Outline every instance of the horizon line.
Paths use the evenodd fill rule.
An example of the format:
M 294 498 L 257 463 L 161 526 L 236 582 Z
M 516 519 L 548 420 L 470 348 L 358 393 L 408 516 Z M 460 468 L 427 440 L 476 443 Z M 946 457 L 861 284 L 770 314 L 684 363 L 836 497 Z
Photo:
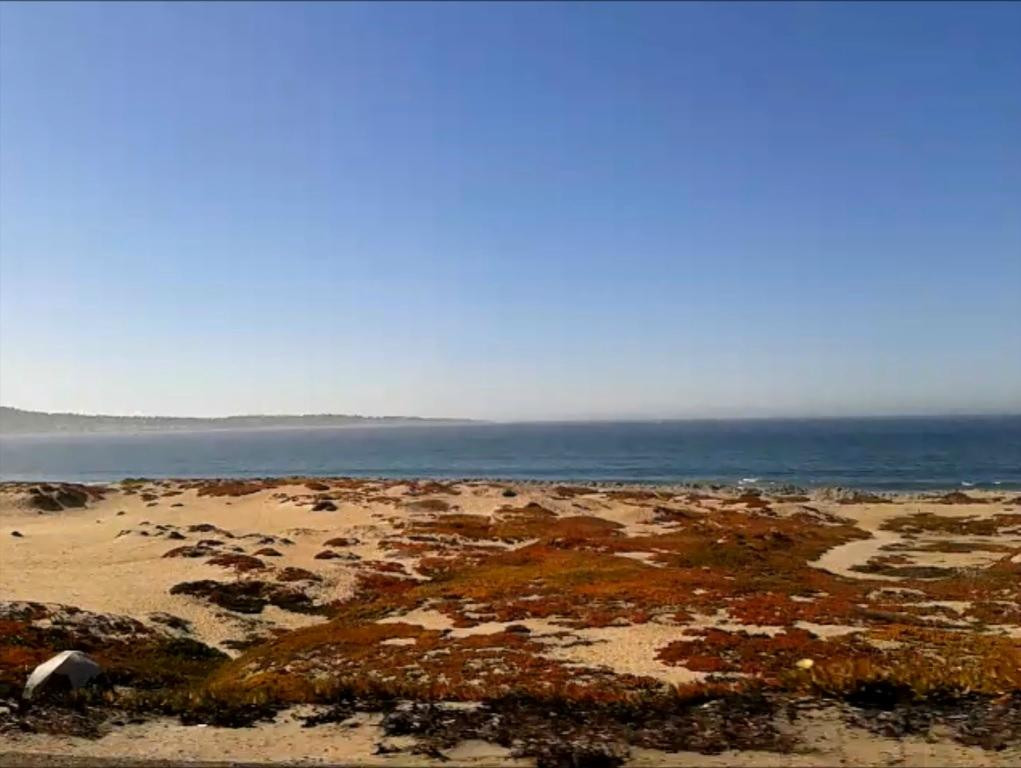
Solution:
M 71 411 L 41 411 L 0 403 L 0 408 L 46 416 L 69 416 L 89 418 L 192 420 L 207 421 L 235 419 L 324 418 L 334 417 L 373 420 L 397 420 L 466 422 L 480 424 L 584 423 L 631 422 L 649 423 L 695 421 L 850 420 L 963 418 L 1021 418 L 1021 411 L 876 412 L 856 414 L 821 415 L 817 413 L 794 414 L 649 416 L 577 416 L 522 418 L 486 418 L 451 416 L 377 415 L 331 412 L 279 413 L 241 413 L 211 416 L 149 414 L 126 414 Z

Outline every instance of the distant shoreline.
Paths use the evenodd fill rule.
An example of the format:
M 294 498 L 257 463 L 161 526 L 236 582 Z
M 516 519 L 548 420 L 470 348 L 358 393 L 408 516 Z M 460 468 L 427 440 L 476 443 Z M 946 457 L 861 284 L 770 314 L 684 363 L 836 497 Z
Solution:
M 444 417 L 388 416 L 368 416 L 344 414 L 240 415 L 216 417 L 160 416 L 134 416 L 31 411 L 0 405 L 0 438 L 114 434 L 125 435 L 188 434 L 211 432 L 252 432 L 365 428 L 464 426 L 565 426 L 572 427 L 616 425 L 697 424 L 739 425 L 746 424 L 839 424 L 857 422 L 867 423 L 941 421 L 985 421 L 1021 419 L 1021 413 L 974 414 L 891 414 L 820 416 L 717 416 L 656 418 L 500 419 L 492 420 Z
M 0 405 L 0 435 L 56 435 L 63 434 L 166 433 L 227 430 L 341 428 L 356 426 L 424 426 L 477 423 L 467 419 L 403 416 L 388 416 L 376 417 L 346 414 L 252 415 L 211 417 L 129 416 L 31 411 Z
M 415 421 L 399 421 L 383 423 L 358 422 L 345 424 L 295 425 L 219 426 L 196 426 L 141 428 L 40 431 L 36 432 L 6 431 L 0 430 L 0 439 L 31 437 L 76 437 L 124 436 L 197 435 L 208 433 L 253 433 L 293 431 L 297 432 L 364 429 L 372 430 L 414 427 L 433 428 L 457 426 L 483 426 L 495 423 L 479 421 L 433 420 L 426 423 Z

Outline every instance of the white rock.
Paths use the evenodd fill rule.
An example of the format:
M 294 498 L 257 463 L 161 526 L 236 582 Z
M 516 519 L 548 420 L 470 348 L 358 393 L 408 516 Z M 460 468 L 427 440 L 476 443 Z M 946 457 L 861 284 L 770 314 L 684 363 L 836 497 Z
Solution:
M 39 665 L 33 671 L 29 677 L 23 692 L 23 699 L 30 700 L 38 689 L 45 687 L 46 683 L 56 676 L 64 676 L 70 683 L 72 688 L 76 689 L 81 687 L 99 675 L 102 671 L 100 666 L 81 651 L 69 650 L 60 653 Z

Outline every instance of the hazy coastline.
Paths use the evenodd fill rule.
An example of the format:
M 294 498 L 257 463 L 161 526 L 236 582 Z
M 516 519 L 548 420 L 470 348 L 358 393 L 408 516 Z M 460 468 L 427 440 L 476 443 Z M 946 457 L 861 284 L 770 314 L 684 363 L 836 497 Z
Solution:
M 0 435 L 95 434 L 118 433 L 132 434 L 141 433 L 287 429 L 339 428 L 351 426 L 395 426 L 461 424 L 474 423 L 469 419 L 396 416 L 377 417 L 346 414 L 242 415 L 214 417 L 135 416 L 32 411 L 0 405 Z

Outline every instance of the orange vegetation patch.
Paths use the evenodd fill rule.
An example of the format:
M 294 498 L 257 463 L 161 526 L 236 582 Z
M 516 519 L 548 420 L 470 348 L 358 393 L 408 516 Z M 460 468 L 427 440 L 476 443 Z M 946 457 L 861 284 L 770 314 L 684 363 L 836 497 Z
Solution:
M 1015 685 L 1017 641 L 1006 637 L 967 645 L 982 624 L 1021 624 L 1021 564 L 1013 561 L 1020 550 L 994 541 L 1002 557 L 988 567 L 944 572 L 936 581 L 919 577 L 923 572 L 899 571 L 895 588 L 885 581 L 840 576 L 810 565 L 832 548 L 870 536 L 851 521 L 822 508 L 801 507 L 781 516 L 761 494 L 748 492 L 711 506 L 696 492 L 680 497 L 650 491 L 613 491 L 647 507 L 652 523 L 641 536 L 613 521 L 589 515 L 562 516 L 538 503 L 503 507 L 488 515 L 439 510 L 408 516 L 379 544 L 395 557 L 354 565 L 356 587 L 353 599 L 325 607 L 299 603 L 299 597 L 258 586 L 203 583 L 181 589 L 235 610 L 259 610 L 263 603 L 291 601 L 300 610 L 318 610 L 331 620 L 251 648 L 210 680 L 210 689 L 226 697 L 264 696 L 280 702 L 321 701 L 346 692 L 422 698 L 484 699 L 514 694 L 619 702 L 654 683 L 612 671 L 573 666 L 525 631 L 459 636 L 398 622 L 415 608 L 437 613 L 454 628 L 550 619 L 567 631 L 636 624 L 714 622 L 778 628 L 772 636 L 706 629 L 659 649 L 659 661 L 788 690 L 846 693 L 860 680 L 888 679 L 922 695 L 936 690 L 993 692 Z M 1004 532 L 1021 516 L 997 515 L 990 524 L 975 518 L 954 518 L 949 533 Z M 910 542 L 902 542 L 907 549 L 880 553 L 883 568 L 911 569 Z M 915 525 L 923 532 L 947 519 L 934 515 L 895 517 L 892 526 Z M 817 636 L 796 625 L 839 625 L 844 634 Z M 419 502 L 452 489 L 414 483 Z M 349 545 L 349 539 L 330 539 L 317 558 L 340 557 L 329 547 Z M 277 581 L 308 579 L 308 571 L 278 572 Z M 956 652 L 967 658 L 960 671 L 951 671 Z M 802 670 L 794 665 L 807 657 L 813 663 Z
M 716 629 L 688 630 L 693 636 L 691 640 L 674 641 L 659 651 L 658 658 L 665 663 L 680 665 L 695 671 L 755 675 L 775 683 L 779 681 L 779 675 L 794 668 L 797 661 L 804 658 L 821 658 L 829 653 L 831 648 L 843 647 L 844 643 L 820 640 L 805 630 L 792 628 L 772 636 L 726 631 Z M 857 652 L 879 654 L 878 650 L 859 642 L 855 644 Z
M 847 694 L 867 683 L 882 681 L 914 695 L 960 695 L 967 692 L 1001 694 L 1021 688 L 1021 644 L 1004 637 L 980 635 L 922 627 L 888 627 L 871 630 L 867 635 L 857 633 L 824 640 L 802 629 L 788 629 L 771 637 L 712 629 L 693 631 L 694 639 L 672 642 L 658 653 L 662 661 L 700 671 L 752 675 L 767 685 L 812 688 L 833 694 Z M 887 642 L 883 650 L 869 640 Z
M 753 626 L 789 626 L 799 621 L 820 624 L 847 624 L 856 625 L 862 621 L 866 609 L 862 607 L 865 601 L 862 589 L 859 585 L 845 584 L 825 577 L 817 578 L 812 572 L 807 572 L 803 589 L 798 592 L 765 591 L 729 597 L 723 604 L 729 615 L 736 621 Z
M 412 537 L 426 535 L 454 536 L 474 540 L 492 540 L 508 542 L 524 541 L 530 539 L 579 541 L 617 535 L 622 528 L 620 524 L 595 516 L 572 516 L 559 518 L 552 512 L 535 503 L 521 508 L 503 508 L 490 517 L 466 514 L 446 514 L 433 520 L 417 521 L 408 526 L 407 531 Z
M 416 583 L 412 580 L 373 571 L 364 571 L 357 574 L 357 590 L 364 602 L 355 602 L 346 604 L 340 607 L 339 612 L 342 616 L 366 617 L 377 618 L 385 613 L 388 607 L 395 605 L 412 606 L 415 601 L 413 597 L 409 600 L 405 596 L 412 591 Z
M 994 536 L 1015 528 L 1021 530 L 1021 514 L 998 514 L 985 518 L 946 516 L 925 512 L 909 515 L 896 517 L 887 521 L 881 526 L 883 529 L 905 533 L 934 533 L 975 536 Z
M 458 570 L 458 568 L 463 567 L 463 561 L 455 557 L 426 556 L 418 560 L 417 567 L 417 571 L 422 575 L 431 579 L 441 579 L 449 576 Z
M 577 701 L 622 701 L 659 686 L 652 679 L 570 667 L 541 655 L 541 648 L 520 633 L 506 632 L 457 638 L 403 623 L 340 625 L 334 623 L 298 630 L 250 651 L 214 676 L 207 689 L 214 696 L 236 697 L 251 692 L 278 702 L 299 702 L 335 699 L 339 695 L 396 695 L 422 700 L 484 700 L 514 695 Z M 309 660 L 305 651 L 312 646 L 322 651 L 314 660 Z M 286 671 L 277 660 L 289 658 Z
M 462 604 L 471 604 L 478 621 L 510 621 L 557 616 L 571 626 L 603 626 L 622 621 L 645 621 L 654 614 L 689 616 L 692 610 L 712 614 L 727 601 L 734 601 L 734 610 L 760 620 L 768 610 L 771 622 L 781 624 L 802 618 L 810 620 L 828 616 L 840 621 L 856 614 L 854 603 L 864 600 L 861 586 L 806 565 L 832 546 L 868 535 L 850 525 L 808 523 L 801 520 L 758 517 L 733 510 L 682 518 L 667 534 L 627 538 L 618 524 L 601 518 L 581 517 L 558 518 L 519 510 L 503 510 L 491 520 L 480 516 L 445 516 L 415 525 L 414 531 L 436 534 L 458 534 L 463 538 L 521 540 L 536 539 L 535 543 L 510 551 L 464 553 L 450 548 L 420 559 L 417 571 L 433 580 L 401 595 L 403 603 L 391 604 L 390 609 L 407 608 L 428 599 L 439 599 L 438 609 L 457 621 L 467 619 Z M 617 554 L 645 552 L 664 567 L 657 568 Z M 791 596 L 828 593 L 824 601 L 796 602 Z
M 601 670 L 566 668 L 543 652 L 542 646 L 515 632 L 459 638 L 404 625 L 374 623 L 424 605 L 447 616 L 455 627 L 469 627 L 481 622 L 507 623 L 552 617 L 565 627 L 581 628 L 645 622 L 664 614 L 687 619 L 694 612 L 711 614 L 722 606 L 751 616 L 769 611 L 774 622 L 790 622 L 794 615 L 846 617 L 864 596 L 846 581 L 805 565 L 831 546 L 866 535 L 851 526 L 758 517 L 731 509 L 679 523 L 679 528 L 659 536 L 625 537 L 619 525 L 600 518 L 558 518 L 545 510 L 524 508 L 498 511 L 493 517 L 448 515 L 420 523 L 420 530 L 495 538 L 509 533 L 538 541 L 513 550 L 422 558 L 417 569 L 432 580 L 423 583 L 371 571 L 359 573 L 357 599 L 334 607 L 336 617 L 327 624 L 298 631 L 245 654 L 218 678 L 222 690 L 256 690 L 260 685 L 287 701 L 314 699 L 342 690 L 372 691 L 392 695 L 478 699 L 517 693 L 621 701 L 653 681 Z M 652 551 L 667 562 L 658 569 L 617 553 Z M 382 656 L 364 648 L 368 638 L 401 639 L 402 644 L 382 643 Z M 826 593 L 830 598 L 822 603 L 794 601 L 792 595 Z M 792 649 L 811 636 L 795 632 L 786 641 Z M 726 530 L 727 544 L 714 544 Z

